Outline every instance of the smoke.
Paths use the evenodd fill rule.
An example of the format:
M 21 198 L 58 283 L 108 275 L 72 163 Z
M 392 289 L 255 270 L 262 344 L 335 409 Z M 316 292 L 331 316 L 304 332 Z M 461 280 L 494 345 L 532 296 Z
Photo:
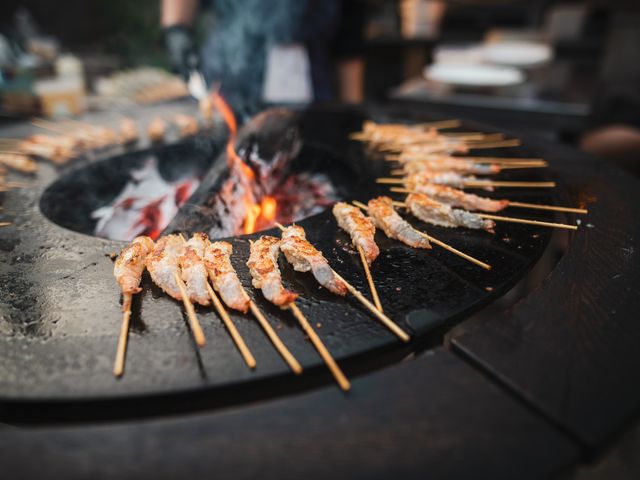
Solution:
M 329 43 L 339 19 L 339 0 L 213 0 L 211 4 L 214 16 L 213 26 L 206 39 L 202 51 L 202 61 L 204 73 L 209 84 L 220 83 L 222 96 L 228 101 L 241 120 L 245 120 L 264 108 L 261 96 L 268 50 L 272 45 L 281 44 L 301 43 L 307 46 L 311 56 L 312 70 L 318 66 L 313 54 Z

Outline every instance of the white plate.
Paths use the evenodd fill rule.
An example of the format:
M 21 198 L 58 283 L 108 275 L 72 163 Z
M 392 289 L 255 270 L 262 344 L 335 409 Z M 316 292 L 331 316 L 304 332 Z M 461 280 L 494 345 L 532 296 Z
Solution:
M 516 68 L 483 64 L 459 64 L 447 63 L 445 64 L 435 64 L 425 68 L 424 74 L 427 79 L 449 85 L 465 87 L 500 87 L 521 84 L 524 80 L 524 76 L 522 72 Z
M 483 57 L 485 61 L 496 64 L 523 67 L 530 67 L 540 65 L 549 62 L 552 57 L 552 50 L 550 46 L 544 44 L 528 42 L 503 42 L 486 45 L 483 49 Z

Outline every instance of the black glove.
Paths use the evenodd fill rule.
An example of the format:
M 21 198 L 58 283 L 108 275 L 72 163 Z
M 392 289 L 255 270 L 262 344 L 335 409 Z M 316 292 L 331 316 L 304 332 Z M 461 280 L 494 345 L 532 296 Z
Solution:
M 173 71 L 183 77 L 186 82 L 191 71 L 199 69 L 200 59 L 195 47 L 194 35 L 191 29 L 183 26 L 176 25 L 176 26 L 169 27 L 164 30 L 164 37 L 170 64 Z

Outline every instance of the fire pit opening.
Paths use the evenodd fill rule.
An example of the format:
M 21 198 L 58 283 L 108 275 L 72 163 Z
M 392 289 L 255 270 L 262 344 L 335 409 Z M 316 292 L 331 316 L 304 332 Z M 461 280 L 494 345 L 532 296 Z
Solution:
M 124 154 L 77 168 L 63 176 L 47 188 L 40 200 L 40 209 L 46 217 L 58 225 L 84 234 L 117 240 L 129 240 L 142 234 L 157 238 L 166 228 L 188 230 L 194 217 L 202 220 L 202 211 L 207 210 L 206 225 L 211 237 L 223 237 L 263 230 L 272 227 L 276 221 L 288 223 L 319 213 L 348 194 L 347 183 L 353 182 L 354 174 L 346 164 L 334 154 L 320 147 L 305 144 L 289 164 L 286 173 L 279 176 L 277 184 L 269 186 L 268 195 L 255 196 L 255 205 L 243 204 L 232 208 L 225 196 L 225 184 L 237 190 L 238 182 L 233 179 L 223 154 L 224 143 L 201 139 Z M 198 202 L 197 188 L 213 180 L 217 198 L 221 200 L 224 208 L 213 208 L 204 201 Z

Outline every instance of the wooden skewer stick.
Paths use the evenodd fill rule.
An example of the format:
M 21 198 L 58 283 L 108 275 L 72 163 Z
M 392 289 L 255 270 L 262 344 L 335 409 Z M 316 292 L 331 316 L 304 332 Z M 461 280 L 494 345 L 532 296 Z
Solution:
M 529 203 L 517 202 L 508 201 L 507 207 L 513 207 L 535 209 L 553 211 L 573 213 L 582 214 L 587 214 L 588 210 L 586 209 L 569 207 L 565 207 L 549 205 L 533 204 Z M 403 188 L 391 187 L 390 191 L 398 193 L 415 194 L 421 194 L 422 192 L 414 190 Z
M 376 287 L 371 274 L 369 266 L 362 247 L 359 244 L 357 247 L 358 251 L 365 273 L 366 278 L 371 292 L 374 303 L 377 309 L 381 312 L 383 312 L 382 304 L 381 304 Z
M 480 180 L 475 181 L 465 181 L 464 183 L 465 187 L 501 187 L 524 188 L 555 188 L 556 186 L 555 182 L 537 182 L 515 181 L 498 181 Z
M 546 165 L 529 165 L 523 164 L 525 165 L 519 165 L 514 164 L 510 165 L 499 165 L 500 171 L 505 170 L 521 169 L 540 168 L 546 168 Z M 392 169 L 389 173 L 393 176 L 403 176 L 407 174 L 407 171 L 403 168 L 396 169 Z M 485 175 L 485 173 L 481 173 L 480 175 Z
M 249 367 L 253 369 L 256 365 L 255 359 L 246 345 L 236 328 L 209 282 L 206 282 L 206 288 L 216 310 L 229 332 L 232 339 L 238 348 L 243 358 Z M 181 232 L 179 235 L 184 244 L 188 242 Z M 213 273 L 208 270 L 208 276 L 213 277 Z
M 0 222 L 0 227 L 3 227 L 8 226 L 13 224 L 10 222 Z
M 278 352 L 296 375 L 300 375 L 303 370 L 299 363 L 284 344 L 257 305 L 250 299 L 249 304 L 250 310 Z
M 70 130 L 61 128 L 53 123 L 38 119 L 31 120 L 32 125 L 55 133 L 62 134 L 68 134 Z
M 509 201 L 508 207 L 513 207 L 534 209 L 564 212 L 582 214 L 588 214 L 588 209 L 569 207 L 564 207 L 548 205 L 533 204 L 529 203 L 519 202 L 515 202 Z
M 431 242 L 460 257 L 486 270 L 491 270 L 492 266 L 473 257 L 447 244 L 432 236 L 420 231 L 416 230 L 418 233 L 426 238 Z M 352 203 L 362 209 L 367 210 L 367 206 L 359 202 L 355 201 Z
M 295 303 L 290 303 L 289 308 L 294 316 L 298 321 L 304 331 L 332 374 L 338 384 L 342 390 L 347 391 L 350 389 L 350 383 L 332 356 L 311 326 L 306 318 Z
M 300 364 L 290 352 L 281 340 L 266 318 L 255 303 L 251 300 L 249 302 L 250 309 L 255 318 L 256 318 L 274 346 L 295 374 L 297 375 L 301 374 L 303 370 Z
M 508 181 L 476 180 L 478 181 L 465 181 L 464 183 L 465 187 L 507 187 L 538 188 L 552 188 L 556 186 L 555 182 L 532 182 Z M 407 182 L 401 178 L 395 178 L 384 177 L 375 179 L 377 184 L 399 184 L 403 185 Z
M 115 361 L 113 371 L 114 377 L 119 377 L 123 375 L 124 371 L 128 338 L 131 313 L 132 294 L 123 294 L 123 304 L 122 308 L 123 314 L 120 332 L 118 341 Z
M 410 339 L 410 336 L 388 317 L 383 313 L 373 304 L 334 270 L 332 268 L 333 275 L 344 283 L 351 294 L 358 300 L 385 326 L 403 341 L 407 343 Z M 276 226 L 281 230 L 285 230 L 284 226 L 276 222 Z
M 344 283 L 351 294 L 358 300 L 386 327 L 399 338 L 404 342 L 409 342 L 410 336 L 388 317 L 376 308 L 372 303 L 335 271 L 333 271 L 334 275 Z
M 505 140 L 485 142 L 469 143 L 466 146 L 470 149 L 500 148 L 505 147 L 515 147 L 521 145 L 521 141 L 518 139 L 505 139 Z
M 177 270 L 174 274 L 174 278 L 179 288 L 184 306 L 187 313 L 188 321 L 196 343 L 200 347 L 202 347 L 207 343 L 201 326 L 195 312 L 193 305 L 190 300 L 183 281 Z
M 478 213 L 477 215 L 483 218 L 499 221 L 527 224 L 541 226 L 564 229 L 572 230 L 576 230 L 579 228 L 577 226 L 573 225 L 533 220 L 517 218 L 492 215 L 488 214 Z
M 208 282 L 206 284 L 207 290 L 217 312 L 221 318 L 231 337 L 241 354 L 248 367 L 252 369 L 256 367 L 256 361 L 233 322 L 229 316 L 214 290 Z

